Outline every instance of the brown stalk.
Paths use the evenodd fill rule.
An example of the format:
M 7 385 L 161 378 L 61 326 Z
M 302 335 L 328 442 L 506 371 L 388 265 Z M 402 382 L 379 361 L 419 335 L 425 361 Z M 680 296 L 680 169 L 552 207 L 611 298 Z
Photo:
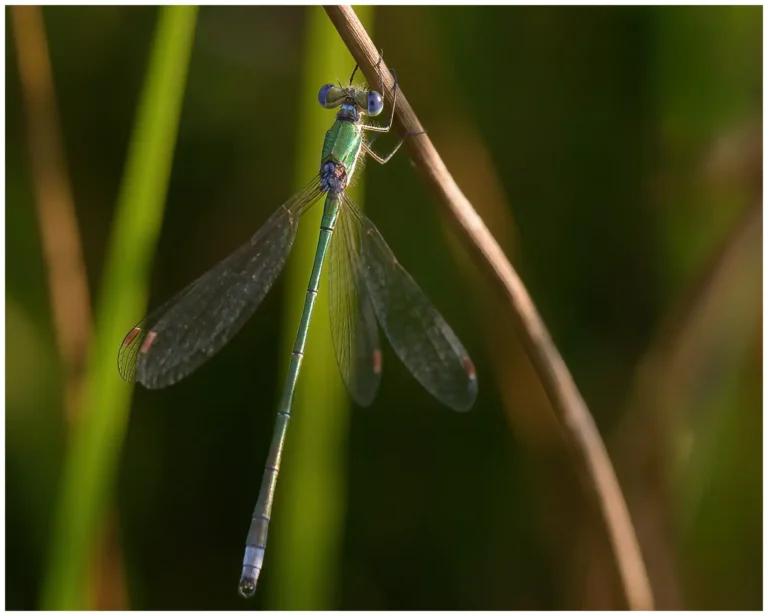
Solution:
M 437 196 L 444 215 L 480 267 L 487 272 L 497 291 L 506 301 L 509 312 L 561 426 L 580 474 L 599 511 L 613 550 L 627 605 L 630 609 L 653 610 L 654 601 L 648 577 L 628 510 L 605 446 L 589 411 L 522 282 L 496 241 L 451 176 L 427 135 L 421 135 L 407 140 L 407 145 L 413 161 L 426 183 Z M 378 84 L 379 74 L 376 68 L 380 54 L 350 6 L 325 6 L 325 10 L 369 82 Z M 423 128 L 402 91 L 397 92 L 397 121 L 405 132 L 421 132 Z M 393 79 L 382 59 L 381 64 L 385 94 L 392 104 Z
M 47 270 L 51 306 L 58 349 L 65 372 L 65 406 L 68 419 L 72 419 L 78 404 L 81 377 L 91 325 L 90 299 L 72 191 L 67 176 L 54 95 L 52 75 L 41 6 L 15 6 L 11 12 L 21 86 L 25 104 L 29 155 L 43 251 Z
M 42 246 L 47 273 L 51 308 L 58 352 L 64 371 L 64 407 L 67 419 L 76 422 L 88 343 L 92 329 L 91 303 L 74 200 L 67 172 L 55 97 L 52 71 L 41 6 L 16 6 L 10 10 L 27 126 L 28 153 Z M 98 551 L 99 565 L 94 569 L 95 587 L 94 608 L 99 609 L 121 609 L 127 605 L 121 555 L 114 522 L 102 529 Z

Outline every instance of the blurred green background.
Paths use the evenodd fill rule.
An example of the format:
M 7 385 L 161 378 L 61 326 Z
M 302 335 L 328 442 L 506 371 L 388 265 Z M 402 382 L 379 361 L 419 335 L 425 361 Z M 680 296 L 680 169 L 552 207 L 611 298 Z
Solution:
M 356 195 L 400 259 L 461 338 L 477 365 L 481 393 L 471 414 L 452 414 L 424 391 L 386 346 L 380 395 L 371 409 L 354 409 L 341 394 L 333 360 L 320 361 L 328 317 L 316 315 L 309 337 L 317 346 L 315 366 L 301 375 L 260 589 L 251 603 L 236 596 L 243 544 L 259 484 L 298 311 L 295 288 L 305 285 L 309 265 L 295 257 L 255 316 L 223 351 L 193 375 L 165 391 L 135 390 L 118 379 L 114 358 L 122 337 L 150 306 L 162 302 L 246 240 L 287 197 L 310 177 L 333 114 L 316 106 L 316 90 L 326 82 L 347 78 L 354 65 L 320 7 L 206 7 L 185 17 L 152 7 L 46 7 L 42 12 L 56 107 L 34 108 L 22 85 L 19 61 L 38 52 L 6 7 L 6 606 L 155 609 L 591 609 L 624 607 L 614 561 L 596 511 L 579 482 L 548 403 L 498 297 L 452 235 L 404 152 L 383 168 L 369 161 Z M 450 170 L 520 273 L 601 429 L 626 496 L 659 608 L 758 609 L 762 606 L 762 7 L 397 7 L 361 9 L 361 16 Z M 71 193 L 98 338 L 83 345 L 74 366 L 62 361 L 54 302 L 73 299 L 67 290 L 55 300 L 39 195 L 55 197 Z M 30 119 L 47 116 L 43 138 L 58 137 L 63 157 L 36 162 L 57 168 L 65 185 L 39 185 Z M 158 244 L 142 235 L 147 252 L 134 273 L 119 280 L 134 226 L 163 222 Z M 174 80 L 157 71 L 154 90 L 146 85 L 161 54 L 176 57 Z M 151 199 L 126 187 L 158 171 Z M 133 219 L 115 208 L 151 202 L 161 208 Z M 135 131 L 141 99 L 159 121 Z M 94 518 L 60 515 L 65 497 Z M 86 393 L 81 399 L 66 392 L 82 377 Z M 310 246 L 318 237 L 314 222 L 302 226 Z M 113 430 L 83 429 L 113 416 Z M 163 32 L 163 17 L 187 22 Z M 185 52 L 184 29 L 195 36 Z M 68 228 L 54 221 L 53 238 Z

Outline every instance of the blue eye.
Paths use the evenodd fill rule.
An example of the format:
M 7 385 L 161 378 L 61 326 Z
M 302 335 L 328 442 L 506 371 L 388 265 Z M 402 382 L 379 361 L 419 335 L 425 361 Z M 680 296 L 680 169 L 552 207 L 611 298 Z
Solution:
M 318 101 L 320 105 L 324 107 L 328 107 L 328 95 L 331 90 L 336 87 L 334 85 L 329 83 L 321 87 L 318 94 Z
M 370 116 L 376 116 L 380 114 L 383 108 L 383 103 L 381 95 L 377 92 L 372 90 L 368 92 L 368 103 L 367 114 Z

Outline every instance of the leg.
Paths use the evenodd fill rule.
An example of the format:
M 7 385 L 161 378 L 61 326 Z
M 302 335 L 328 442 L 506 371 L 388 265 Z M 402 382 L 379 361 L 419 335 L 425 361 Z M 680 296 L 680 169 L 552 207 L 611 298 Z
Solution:
M 370 147 L 380 133 L 375 134 L 371 140 L 367 143 L 362 144 L 365 152 L 373 158 L 373 159 L 381 164 L 386 164 L 398 150 L 404 142 L 409 136 L 414 136 L 424 134 L 426 134 L 426 131 L 408 131 L 402 136 L 397 144 L 391 152 L 385 156 L 381 156 L 372 151 Z
M 350 77 L 348 86 L 351 86 L 353 81 L 354 76 L 359 68 L 359 64 L 358 66 L 357 62 Z M 383 50 L 381 50 L 380 53 L 380 58 L 376 68 L 378 68 L 380 64 L 383 57 Z M 381 87 L 381 73 L 380 75 L 380 89 Z
M 386 126 L 368 125 L 360 125 L 365 130 L 376 132 L 388 132 L 391 128 L 393 123 L 397 98 L 398 86 L 398 79 L 395 71 L 391 70 L 394 80 L 392 111 L 388 124 Z M 379 86 L 383 93 L 383 80 L 380 66 L 383 56 L 380 56 L 379 62 L 377 64 L 377 68 L 379 72 L 379 79 L 380 83 Z
M 354 76 L 358 69 L 358 64 L 356 64 L 350 77 L 349 84 L 351 87 Z

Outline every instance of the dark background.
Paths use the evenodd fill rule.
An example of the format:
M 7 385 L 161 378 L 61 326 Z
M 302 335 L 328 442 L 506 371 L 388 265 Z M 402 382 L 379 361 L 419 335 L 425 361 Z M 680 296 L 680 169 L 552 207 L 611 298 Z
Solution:
M 759 609 L 762 604 L 762 350 L 761 7 L 495 8 L 376 7 L 370 18 L 373 36 L 446 164 L 520 273 L 600 427 L 625 493 L 660 608 Z M 315 485 L 293 472 L 291 440 L 308 413 L 333 416 L 335 406 L 304 404 L 294 412 L 262 585 L 253 603 L 235 595 L 245 535 L 267 450 L 295 319 L 282 278 L 241 334 L 198 372 L 170 389 L 150 392 L 137 387 L 103 526 L 103 547 L 93 573 L 97 589 L 83 606 L 149 609 L 327 608 L 382 609 L 562 609 L 623 607 L 616 569 L 600 520 L 580 483 L 548 403 L 501 302 L 444 224 L 433 199 L 402 152 L 387 167 L 367 163 L 364 206 L 399 258 L 459 335 L 478 366 L 480 394 L 471 414 L 452 414 L 426 393 L 386 347 L 381 391 L 374 406 L 347 414 L 337 450 L 336 532 L 312 562 L 327 576 L 321 593 L 302 592 L 303 545 L 283 538 L 313 521 L 311 505 L 299 517 L 281 514 L 281 490 L 309 494 Z M 198 18 L 160 242 L 152 269 L 150 305 L 157 305 L 243 242 L 306 178 L 295 177 L 306 80 L 316 88 L 351 71 L 306 74 L 309 20 L 326 19 L 320 8 L 201 8 Z M 39 607 L 69 430 L 46 274 L 10 13 L 6 13 L 6 607 L 14 610 Z M 159 12 L 151 7 L 44 8 L 67 177 L 71 184 L 91 295 L 97 297 L 128 145 Z

